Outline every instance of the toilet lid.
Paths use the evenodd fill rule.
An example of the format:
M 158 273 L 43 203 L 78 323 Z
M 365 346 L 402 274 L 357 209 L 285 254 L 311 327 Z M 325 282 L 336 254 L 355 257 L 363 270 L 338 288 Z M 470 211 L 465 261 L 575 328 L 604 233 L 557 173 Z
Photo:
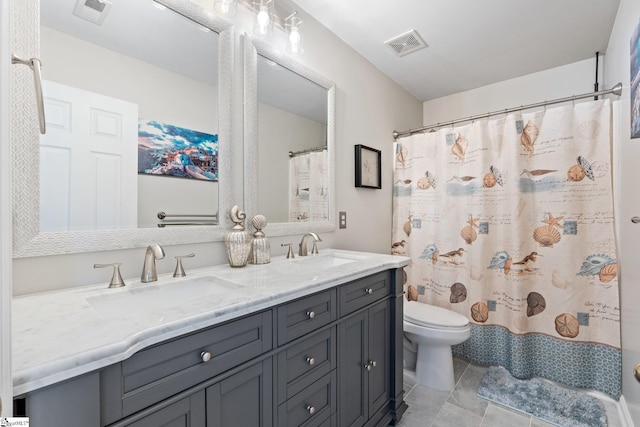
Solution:
M 469 321 L 465 316 L 453 311 L 432 305 L 415 302 L 405 302 L 403 307 L 404 309 L 404 319 L 414 324 L 427 326 L 432 325 L 443 327 L 464 327 L 468 325 Z

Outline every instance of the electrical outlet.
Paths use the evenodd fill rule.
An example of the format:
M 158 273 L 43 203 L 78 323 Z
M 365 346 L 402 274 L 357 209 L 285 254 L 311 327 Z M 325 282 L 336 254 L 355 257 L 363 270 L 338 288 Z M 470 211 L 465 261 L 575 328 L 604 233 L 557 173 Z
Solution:
M 342 229 L 347 227 L 347 215 L 346 211 L 340 211 L 339 214 L 339 228 L 341 228 Z

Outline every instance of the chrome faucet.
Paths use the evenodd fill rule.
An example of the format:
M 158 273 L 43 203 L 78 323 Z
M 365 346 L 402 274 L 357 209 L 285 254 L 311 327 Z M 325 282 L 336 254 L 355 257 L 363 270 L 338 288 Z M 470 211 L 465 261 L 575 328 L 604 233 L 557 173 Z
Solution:
M 158 244 L 152 244 L 147 247 L 144 262 L 141 278 L 141 282 L 146 283 L 150 282 L 157 281 L 157 277 L 156 266 L 155 260 L 164 258 L 165 254 L 163 248 Z
M 299 256 L 308 256 L 307 243 L 307 237 L 313 237 L 313 246 L 311 254 L 318 254 L 318 250 L 316 242 L 322 242 L 321 238 L 314 232 L 309 232 L 303 236 L 301 242 L 299 246 Z

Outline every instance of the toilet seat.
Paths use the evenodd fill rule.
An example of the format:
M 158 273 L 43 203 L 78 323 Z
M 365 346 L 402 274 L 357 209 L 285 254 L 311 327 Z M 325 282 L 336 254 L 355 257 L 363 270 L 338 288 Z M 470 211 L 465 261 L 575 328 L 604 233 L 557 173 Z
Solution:
M 432 305 L 414 302 L 405 302 L 404 307 L 404 320 L 417 325 L 439 329 L 464 329 L 469 327 L 469 321 L 465 316 L 453 311 Z

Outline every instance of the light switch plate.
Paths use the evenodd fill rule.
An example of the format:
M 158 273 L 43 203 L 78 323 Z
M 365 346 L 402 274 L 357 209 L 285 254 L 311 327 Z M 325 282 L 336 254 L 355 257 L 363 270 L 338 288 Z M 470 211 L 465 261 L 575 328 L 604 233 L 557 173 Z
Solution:
M 346 228 L 347 226 L 347 216 L 346 211 L 340 211 L 339 214 L 339 228 L 342 229 Z

